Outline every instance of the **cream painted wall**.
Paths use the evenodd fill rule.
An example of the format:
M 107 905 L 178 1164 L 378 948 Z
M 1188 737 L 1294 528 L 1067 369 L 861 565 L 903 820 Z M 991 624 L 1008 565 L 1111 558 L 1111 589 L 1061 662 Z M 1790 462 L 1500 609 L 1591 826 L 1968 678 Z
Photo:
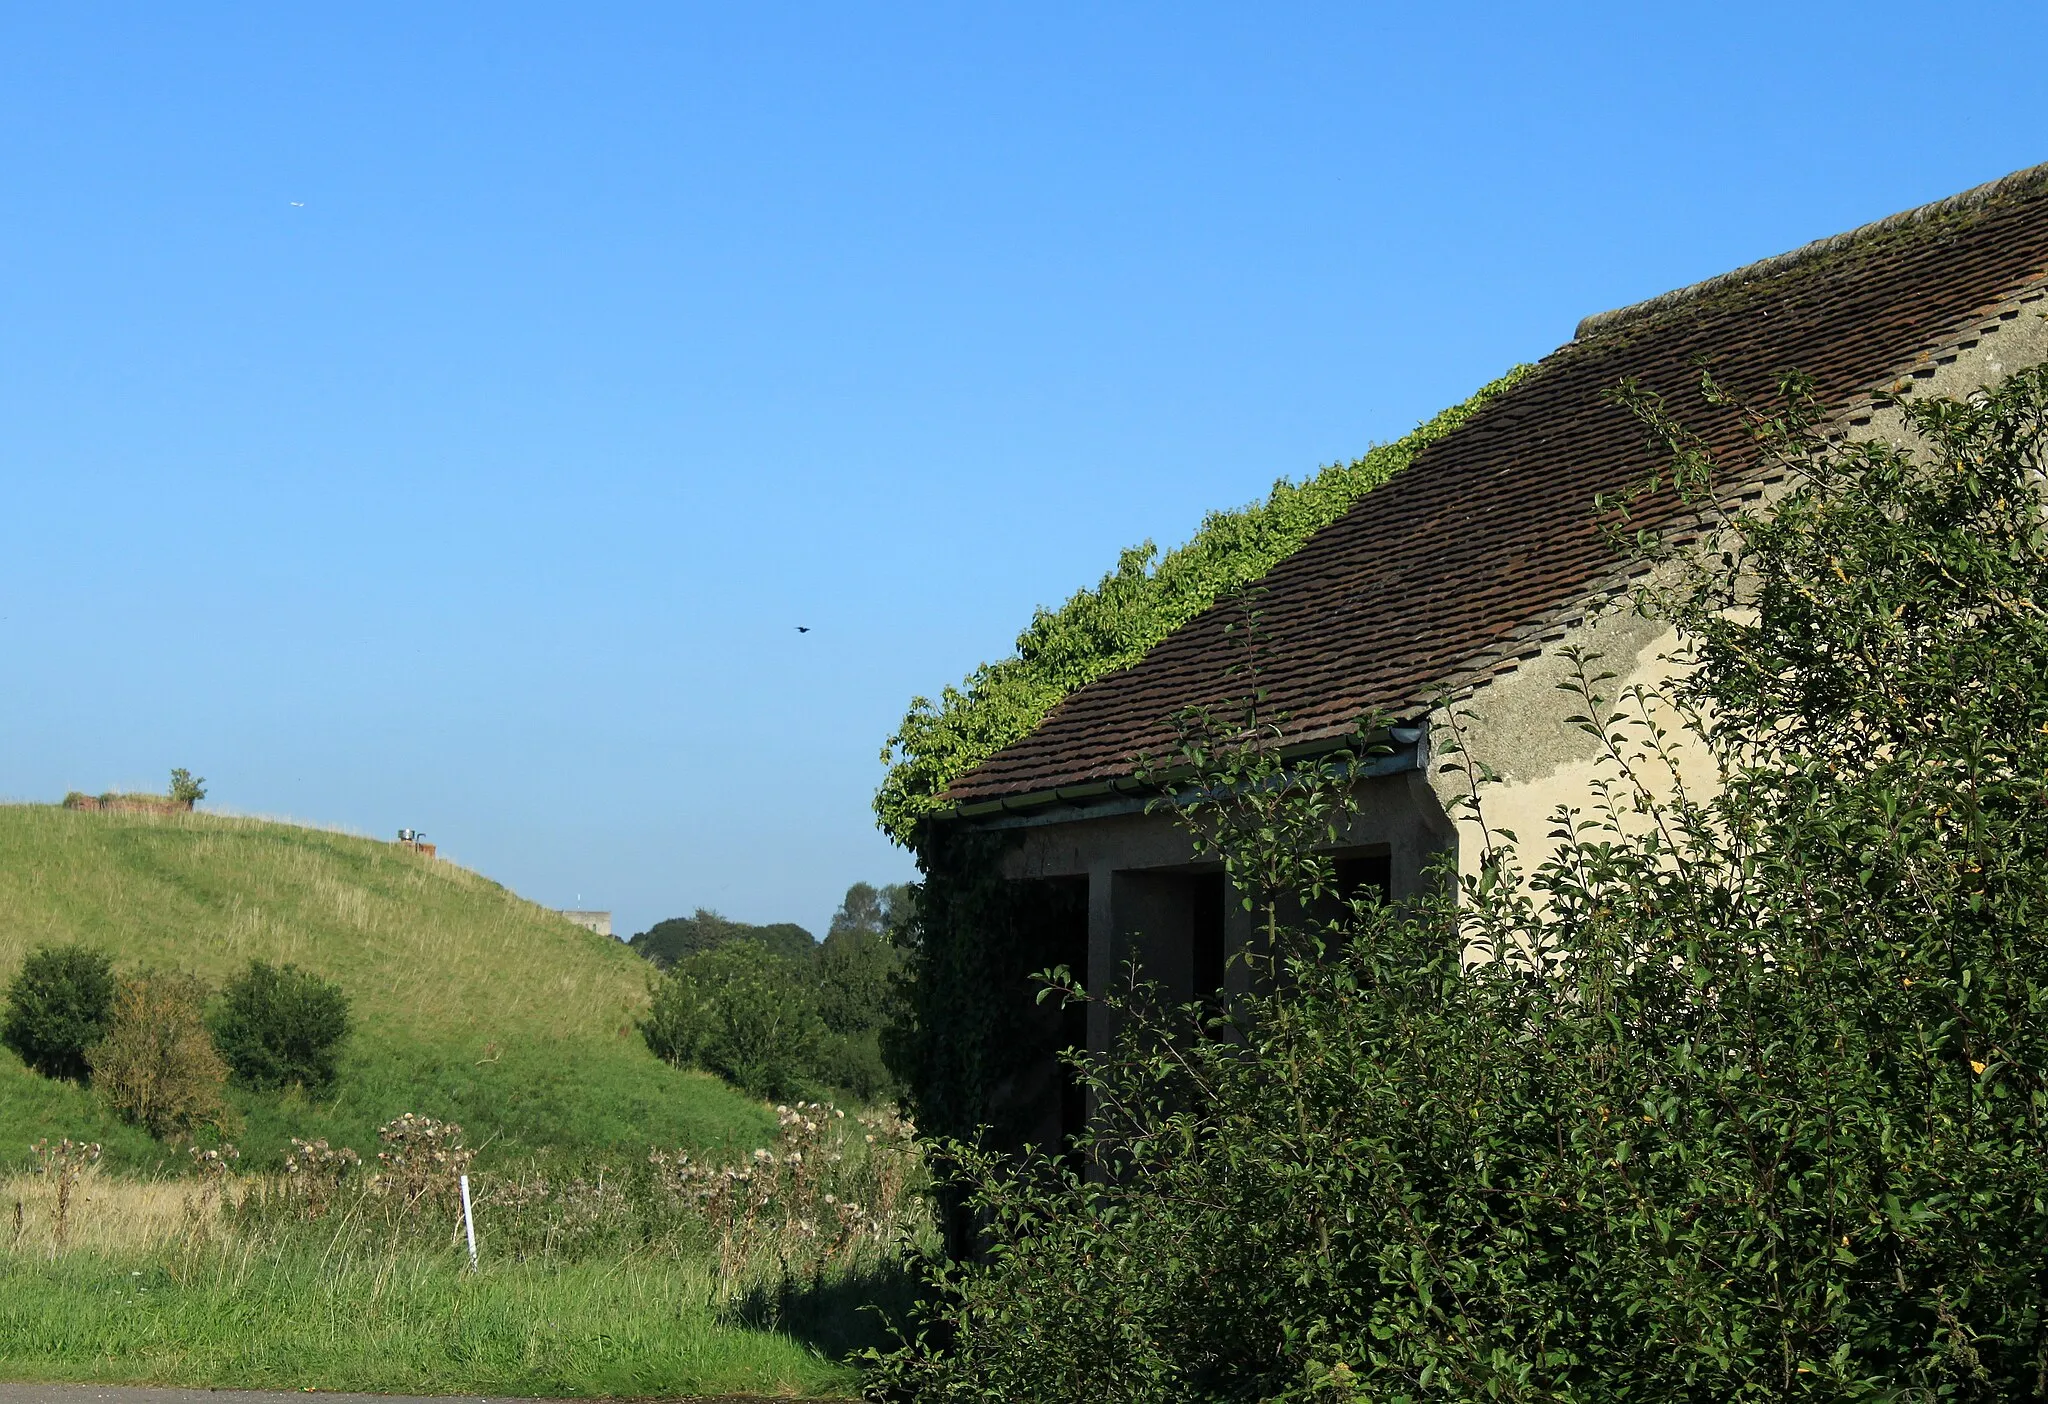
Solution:
M 1573 648 L 1600 659 L 1594 670 L 1615 673 L 1599 689 L 1613 703 L 1634 687 L 1654 693 L 1673 677 L 1680 642 L 1673 631 L 1638 616 L 1624 599 L 1608 602 L 1545 643 L 1539 653 L 1460 698 L 1455 719 L 1442 710 L 1431 718 L 1437 753 L 1428 780 L 1438 799 L 1457 820 L 1460 871 L 1475 875 L 1484 861 L 1488 832 L 1513 831 L 1523 872 L 1552 854 L 1559 806 L 1591 810 L 1603 781 L 1620 781 L 1621 772 L 1595 739 L 1565 719 L 1584 710 L 1579 697 L 1561 689 L 1577 672 L 1566 656 Z M 2039 292 L 1987 313 L 1899 370 L 1891 385 L 1920 395 L 1939 394 L 1959 397 L 2024 367 L 2048 362 L 2048 297 Z M 1666 707 L 1648 714 L 1672 734 L 1679 781 L 1695 792 L 1714 783 L 1711 760 Z M 1843 416 L 1851 435 L 1906 441 L 1900 417 L 1895 410 L 1873 411 L 1866 406 Z M 1461 737 L 1470 757 L 1499 778 L 1479 788 L 1479 822 L 1467 800 L 1470 782 L 1453 767 L 1459 758 L 1443 754 Z M 1648 758 L 1637 770 L 1668 792 L 1673 780 L 1664 764 Z M 1644 756 L 1640 740 L 1629 755 Z

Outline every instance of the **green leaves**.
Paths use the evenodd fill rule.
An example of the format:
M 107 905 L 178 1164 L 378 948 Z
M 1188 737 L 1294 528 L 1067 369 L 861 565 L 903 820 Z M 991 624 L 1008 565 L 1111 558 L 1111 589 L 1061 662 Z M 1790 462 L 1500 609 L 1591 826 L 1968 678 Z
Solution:
M 277 966 L 255 959 L 227 985 L 207 1022 L 212 1041 L 237 1081 L 247 1086 L 272 1090 L 296 1085 L 317 1093 L 331 1087 L 336 1078 L 338 1052 L 350 1029 L 349 1001 L 339 986 L 289 964 Z
M 1284 764 L 1254 699 L 1241 714 L 1189 721 L 1179 756 L 1154 768 L 1200 847 L 1226 864 L 1263 933 L 1251 992 L 1216 1007 L 1163 1008 L 1137 971 L 1120 990 L 1087 992 L 1122 1020 L 1117 1044 L 1074 1065 L 1099 1111 L 1073 1162 L 955 1149 L 959 1188 L 990 1253 L 936 1273 L 928 1335 L 882 1365 L 879 1381 L 920 1399 L 1571 1401 L 1575 1403 L 2041 1398 L 2048 1361 L 2048 696 L 2048 621 L 2043 519 L 2048 370 L 2027 371 L 1967 401 L 1899 405 L 1913 446 L 1831 439 L 1795 380 L 1781 405 L 1751 410 L 1758 447 L 1791 475 L 1774 504 L 1718 504 L 1719 468 L 1689 439 L 1678 477 L 1713 516 L 1705 550 L 1669 550 L 1639 606 L 1674 622 L 1696 661 L 1665 697 L 1686 724 L 1658 737 L 1652 708 L 1607 696 L 1597 659 L 1580 658 L 1576 711 L 1606 754 L 1604 787 L 1587 811 L 1557 815 L 1549 858 L 1526 869 L 1499 831 L 1486 872 L 1398 908 L 1355 902 L 1332 915 L 1321 845 L 1352 802 L 1350 763 Z M 925 941 L 965 958 L 929 893 L 976 893 L 961 931 L 1003 934 L 999 847 L 943 853 L 919 906 Z M 1691 748 L 1722 781 L 1711 796 L 1672 794 L 1670 748 Z
M 793 1096 L 808 1089 L 823 1032 L 809 983 L 794 976 L 789 962 L 757 941 L 736 940 L 680 958 L 654 986 L 652 1004 L 638 1026 L 652 1053 L 679 1067 L 697 1066 L 720 1075 L 756 1097 L 771 1099 Z

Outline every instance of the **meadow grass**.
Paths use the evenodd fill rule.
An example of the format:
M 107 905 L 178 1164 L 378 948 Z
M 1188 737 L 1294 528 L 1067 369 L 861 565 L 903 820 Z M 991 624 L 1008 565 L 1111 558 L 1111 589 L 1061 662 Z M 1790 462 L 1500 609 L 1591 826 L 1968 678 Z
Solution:
M 397 1392 L 584 1396 L 730 1394 L 849 1397 L 857 1393 L 856 1373 L 783 1334 L 745 1327 L 725 1314 L 714 1274 L 704 1264 L 635 1259 L 613 1262 L 494 1262 L 473 1273 L 457 1250 L 395 1252 L 368 1258 L 292 1247 L 219 1248 L 182 1261 L 177 1255 L 76 1252 L 52 1259 L 19 1255 L 0 1257 L 0 1374 L 12 1379 Z
M 855 1346 L 888 1342 L 884 1324 L 865 1308 L 882 1297 L 900 1320 L 910 1303 L 900 1243 L 929 1233 L 921 1162 L 907 1126 L 886 1112 L 851 1119 L 809 1104 L 782 1109 L 771 1146 L 719 1164 L 677 1150 L 560 1174 L 539 1162 L 473 1173 L 481 1267 L 472 1271 L 460 1236 L 456 1176 L 474 1164 L 452 1139 L 414 1140 L 410 1157 L 345 1167 L 300 1151 L 294 1171 L 238 1174 L 221 1161 L 186 1177 L 121 1174 L 77 1156 L 0 1184 L 0 1378 L 23 1380 L 576 1396 L 756 1393 L 792 1397 L 852 1397 L 860 1379 L 842 1359 Z
M 236 1138 L 249 1165 L 278 1165 L 293 1135 L 370 1149 L 378 1126 L 406 1109 L 462 1123 L 473 1143 L 513 1156 L 581 1156 L 669 1145 L 728 1151 L 762 1144 L 773 1134 L 773 1115 L 707 1074 L 677 1071 L 649 1055 L 633 1024 L 645 998 L 649 966 L 615 940 L 593 934 L 463 868 L 374 840 L 268 821 L 207 815 L 82 812 L 41 805 L 0 805 L 0 981 L 7 980 L 36 946 L 82 940 L 110 952 L 119 970 L 170 966 L 219 984 L 254 958 L 293 963 L 337 982 L 350 998 L 355 1026 L 334 1090 L 317 1096 L 230 1091 L 246 1126 Z M 111 1162 L 141 1171 L 171 1163 L 168 1151 L 110 1116 L 88 1090 L 31 1075 L 11 1053 L 0 1052 L 0 1164 L 17 1163 L 32 1140 L 64 1136 L 102 1141 Z

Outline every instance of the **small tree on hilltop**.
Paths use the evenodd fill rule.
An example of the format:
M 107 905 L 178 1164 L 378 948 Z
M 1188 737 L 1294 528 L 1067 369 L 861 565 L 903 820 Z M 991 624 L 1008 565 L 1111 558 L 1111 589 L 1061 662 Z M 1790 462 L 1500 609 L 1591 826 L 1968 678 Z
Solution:
M 107 954 L 80 944 L 40 948 L 29 955 L 9 988 L 7 1009 L 0 1039 L 32 1069 L 45 1076 L 83 1082 L 90 1074 L 87 1051 L 105 1035 L 112 1018 L 117 985 Z
M 195 776 L 186 768 L 174 768 L 171 772 L 170 797 L 174 802 L 189 808 L 204 798 L 206 794 L 204 778 Z
M 350 1028 L 347 997 L 338 986 L 292 965 L 274 966 L 257 959 L 227 985 L 208 1025 L 215 1045 L 237 1081 L 253 1088 L 273 1089 L 297 1085 L 317 1092 L 335 1081 L 337 1053 Z

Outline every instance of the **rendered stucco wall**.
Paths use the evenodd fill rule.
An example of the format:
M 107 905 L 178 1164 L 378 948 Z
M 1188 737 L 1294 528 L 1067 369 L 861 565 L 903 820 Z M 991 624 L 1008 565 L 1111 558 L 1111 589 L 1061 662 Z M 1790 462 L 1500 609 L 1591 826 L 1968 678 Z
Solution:
M 1524 873 L 1552 852 L 1556 814 L 1562 805 L 1586 811 L 1595 803 L 1600 781 L 1621 779 L 1620 768 L 1603 758 L 1601 743 L 1565 718 L 1585 712 L 1580 697 L 1565 689 L 1578 671 L 1567 655 L 1574 649 L 1599 659 L 1591 671 L 1614 673 L 1598 689 L 1613 704 L 1635 685 L 1653 692 L 1670 679 L 1679 642 L 1674 632 L 1639 616 L 1621 599 L 1559 630 L 1538 652 L 1458 700 L 1456 724 L 1441 710 L 1431 720 L 1438 753 L 1428 781 L 1446 813 L 1456 817 L 1460 872 L 1474 874 L 1482 863 L 1487 834 L 1514 833 Z M 2021 368 L 2048 362 L 2048 299 L 2038 294 L 1989 312 L 1904 366 L 1888 387 L 1960 398 Z M 1667 708 L 1649 713 L 1669 733 L 1681 780 L 1692 789 L 1712 782 L 1711 764 Z M 1845 414 L 1845 430 L 1855 437 L 1905 440 L 1897 411 L 1865 409 Z M 1477 816 L 1469 803 L 1470 783 L 1445 752 L 1460 738 L 1468 756 L 1498 778 L 1479 788 Z M 1665 791 L 1671 782 L 1661 763 L 1636 748 L 1640 774 Z

